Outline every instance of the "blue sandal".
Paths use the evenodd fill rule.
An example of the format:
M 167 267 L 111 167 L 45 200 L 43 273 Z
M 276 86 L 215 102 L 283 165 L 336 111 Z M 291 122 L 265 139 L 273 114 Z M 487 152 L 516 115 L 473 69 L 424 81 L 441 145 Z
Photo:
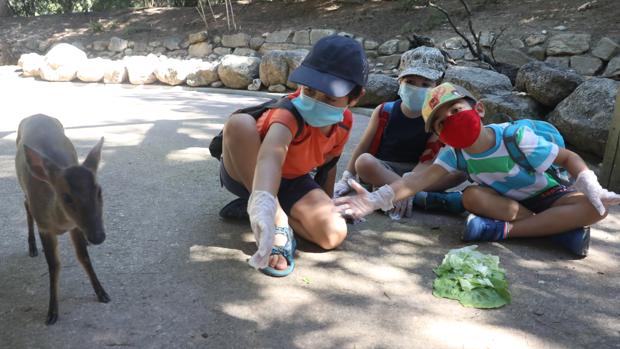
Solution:
M 285 245 L 281 247 L 272 247 L 271 255 L 282 255 L 286 260 L 288 264 L 288 268 L 283 270 L 279 270 L 269 266 L 265 268 L 259 270 L 263 273 L 270 276 L 277 277 L 283 277 L 289 275 L 293 270 L 295 266 L 294 255 L 296 248 L 296 240 L 295 240 L 292 228 L 288 227 L 275 227 L 275 234 L 281 234 L 287 236 L 287 241 Z

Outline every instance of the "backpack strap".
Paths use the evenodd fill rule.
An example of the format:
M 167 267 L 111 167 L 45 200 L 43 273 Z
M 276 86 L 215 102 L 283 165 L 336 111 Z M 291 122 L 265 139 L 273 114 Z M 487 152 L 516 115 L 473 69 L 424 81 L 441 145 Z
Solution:
M 462 151 L 463 150 L 459 149 L 453 148 L 454 151 L 456 156 L 456 160 L 457 170 L 464 172 L 467 176 L 469 181 L 473 181 L 470 176 L 469 173 L 467 164 Z
M 264 106 L 267 109 L 284 109 L 290 112 L 295 118 L 298 124 L 298 128 L 296 133 L 293 138 L 294 139 L 298 138 L 303 132 L 305 126 L 305 122 L 302 116 L 294 106 L 291 101 L 286 95 L 278 100 L 273 100 Z
M 378 125 L 374 135 L 369 149 L 369 153 L 374 155 L 378 153 L 384 131 L 386 127 L 394 107 L 395 102 L 387 102 L 382 104 L 379 110 L 379 116 Z
M 520 127 L 518 124 L 512 123 L 503 130 L 502 137 L 506 148 L 509 155 L 514 162 L 531 173 L 536 171 L 534 167 L 530 163 L 527 159 L 527 157 L 523 151 L 519 147 L 516 137 Z

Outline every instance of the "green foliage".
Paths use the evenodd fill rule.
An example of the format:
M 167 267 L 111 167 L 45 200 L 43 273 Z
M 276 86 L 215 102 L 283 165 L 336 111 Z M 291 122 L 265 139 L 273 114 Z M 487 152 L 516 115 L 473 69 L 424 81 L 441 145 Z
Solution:
M 102 23 L 98 21 L 93 21 L 92 19 L 89 23 L 89 29 L 94 33 L 98 33 L 102 32 L 104 28 Z
M 197 0 L 8 0 L 9 4 L 18 16 L 33 16 L 51 14 L 113 10 L 137 7 L 193 7 L 197 5 Z

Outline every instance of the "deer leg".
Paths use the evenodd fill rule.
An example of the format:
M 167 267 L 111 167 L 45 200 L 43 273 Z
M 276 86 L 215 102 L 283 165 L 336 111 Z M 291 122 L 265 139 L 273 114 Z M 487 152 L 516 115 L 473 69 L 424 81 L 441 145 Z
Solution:
M 57 298 L 58 292 L 58 285 L 60 269 L 60 264 L 57 249 L 57 238 L 54 234 L 39 232 L 39 234 L 49 270 L 50 288 L 50 292 L 49 305 L 46 323 L 48 325 L 54 324 L 58 318 L 58 302 Z
M 36 241 L 34 233 L 34 221 L 28 205 L 27 201 L 24 201 L 24 205 L 26 210 L 27 215 L 28 233 L 28 239 L 29 255 L 30 257 L 34 257 L 38 256 L 38 252 L 36 244 Z
M 98 279 L 92 266 L 87 249 L 87 242 L 84 236 L 82 231 L 77 228 L 71 230 L 70 234 L 74 245 L 78 260 L 82 265 L 86 272 L 99 301 L 103 303 L 108 303 L 110 300 L 110 298 L 103 288 Z

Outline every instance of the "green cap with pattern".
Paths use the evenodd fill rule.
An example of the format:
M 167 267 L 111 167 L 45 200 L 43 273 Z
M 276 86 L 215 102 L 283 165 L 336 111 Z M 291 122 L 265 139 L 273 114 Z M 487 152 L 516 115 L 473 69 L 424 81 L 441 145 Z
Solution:
M 426 132 L 431 132 L 436 112 L 440 107 L 450 102 L 464 98 L 468 98 L 476 103 L 477 101 L 473 95 L 463 87 L 447 82 L 439 85 L 427 92 L 422 109 L 422 116 L 425 122 L 425 128 Z

